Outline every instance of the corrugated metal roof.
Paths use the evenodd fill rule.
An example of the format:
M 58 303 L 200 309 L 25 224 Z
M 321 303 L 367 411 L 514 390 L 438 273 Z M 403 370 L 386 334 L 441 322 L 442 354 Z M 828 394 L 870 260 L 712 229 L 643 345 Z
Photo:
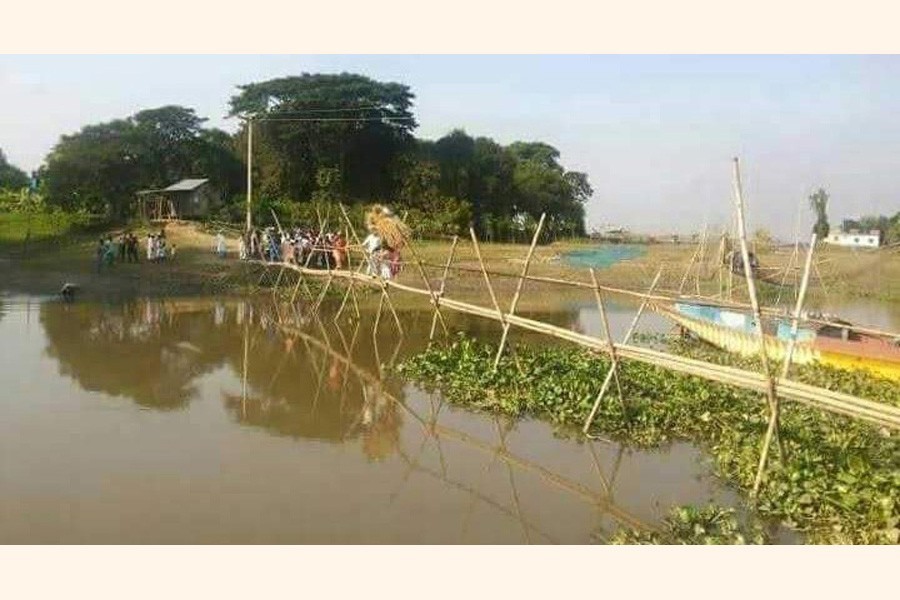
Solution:
M 168 192 L 175 191 L 189 191 L 197 189 L 208 182 L 208 179 L 184 179 L 162 190 Z

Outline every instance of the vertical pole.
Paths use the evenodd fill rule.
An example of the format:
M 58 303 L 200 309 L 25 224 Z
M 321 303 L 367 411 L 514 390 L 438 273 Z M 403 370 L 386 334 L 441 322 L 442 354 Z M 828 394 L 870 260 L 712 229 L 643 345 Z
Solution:
M 445 290 L 446 280 L 448 276 L 449 270 L 454 257 L 455 252 L 458 242 L 458 236 L 454 236 L 449 255 L 443 270 L 438 295 L 439 297 L 443 297 Z M 436 331 L 437 319 L 437 311 L 433 315 L 429 338 L 429 342 L 433 340 Z
M 733 164 L 734 170 L 734 188 L 737 220 L 743 268 L 756 326 L 756 332 L 759 339 L 759 351 L 763 372 L 767 380 L 767 393 L 774 433 L 777 429 L 778 400 L 775 389 L 775 385 L 766 350 L 765 336 L 762 325 L 762 316 L 756 292 L 754 274 L 750 262 L 746 236 L 746 226 L 744 220 L 744 207 L 739 166 L 739 162 L 736 157 Z M 754 496 L 757 490 L 755 485 Z
M 594 288 L 595 297 L 597 302 L 599 314 L 603 325 L 604 333 L 608 342 L 611 361 L 611 370 L 613 371 L 620 399 L 624 405 L 624 397 L 617 371 L 618 367 L 618 358 L 613 339 L 601 293 L 594 269 L 590 268 L 589 270 Z
M 251 203 L 252 193 L 252 143 L 253 121 L 252 116 L 247 119 L 248 136 L 247 157 L 247 185 L 246 208 L 246 232 L 249 236 L 252 228 Z
M 545 221 L 546 213 L 542 213 L 530 247 L 524 263 L 522 272 L 517 284 L 516 290 L 510 306 L 509 315 L 514 314 L 517 306 L 533 254 Z M 502 335 L 498 350 L 493 366 L 494 372 L 497 369 L 505 344 L 509 332 L 510 326 L 508 322 L 504 322 Z

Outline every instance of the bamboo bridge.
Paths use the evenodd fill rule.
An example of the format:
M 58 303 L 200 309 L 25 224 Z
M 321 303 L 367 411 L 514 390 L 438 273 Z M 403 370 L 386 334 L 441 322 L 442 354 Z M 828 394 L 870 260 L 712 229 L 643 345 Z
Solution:
M 593 269 L 589 269 L 590 283 L 528 275 L 545 218 L 542 214 L 523 262 L 512 300 L 508 308 L 500 307 L 491 277 L 508 276 L 488 269 L 483 259 L 476 233 L 470 228 L 470 239 L 491 304 L 487 306 L 450 298 L 446 287 L 448 274 L 455 269 L 472 272 L 471 268 L 452 265 L 460 239 L 455 237 L 444 265 L 430 265 L 420 259 L 413 244 L 405 247 L 413 259 L 406 264 L 414 266 L 422 278 L 420 287 L 364 273 L 367 258 L 358 248 L 362 245 L 346 211 L 341 205 L 341 213 L 356 242 L 352 249 L 360 256 L 355 269 L 351 258 L 347 269 L 318 268 L 287 262 L 247 261 L 249 265 L 263 270 L 257 285 L 262 283 L 271 271 L 278 271 L 272 292 L 289 291 L 289 303 L 295 304 L 301 291 L 313 312 L 317 312 L 332 285 L 344 284 L 343 298 L 334 320 L 338 320 L 351 303 L 358 317 L 360 311 L 356 288 L 375 288 L 380 294 L 374 327 L 376 331 L 386 305 L 399 332 L 403 334 L 403 326 L 392 301 L 391 293 L 415 296 L 428 300 L 433 312 L 430 340 L 434 340 L 439 324 L 446 335 L 450 333 L 444 317 L 444 310 L 467 314 L 500 324 L 502 329 L 494 369 L 503 354 L 511 328 L 533 332 L 577 345 L 590 351 L 604 353 L 610 357 L 611 364 L 583 429 L 587 436 L 601 403 L 617 374 L 619 362 L 623 360 L 636 361 L 683 374 L 756 392 L 769 406 L 769 424 L 761 454 L 754 494 L 761 484 L 770 444 L 778 435 L 779 401 L 796 402 L 822 411 L 851 418 L 891 430 L 900 430 L 900 408 L 887 404 L 792 380 L 788 377 L 796 334 L 808 280 L 815 238 L 810 247 L 797 304 L 791 316 L 794 336 L 790 341 L 780 374 L 772 373 L 762 341 L 759 345 L 762 356 L 760 372 L 708 362 L 633 344 L 631 340 L 641 317 L 648 307 L 681 301 L 691 296 L 662 294 L 656 291 L 661 269 L 645 293 L 599 285 Z M 525 284 L 530 281 L 550 285 L 585 288 L 593 291 L 603 327 L 603 336 L 591 336 L 516 314 Z M 641 300 L 641 304 L 624 338 L 619 342 L 612 338 L 606 314 L 605 296 L 619 295 Z M 745 269 L 750 305 L 731 302 L 719 302 L 723 306 L 753 310 L 760 338 L 762 316 L 774 312 L 762 308 L 757 301 L 752 269 Z M 743 204 L 738 171 L 735 163 L 735 192 L 742 254 L 746 265 L 750 265 L 743 220 Z M 441 276 L 435 281 L 427 275 L 426 268 L 440 268 Z M 307 281 L 324 282 L 318 294 L 313 294 Z M 858 327 L 861 332 L 886 333 Z M 823 320 L 806 319 L 812 322 L 829 323 Z

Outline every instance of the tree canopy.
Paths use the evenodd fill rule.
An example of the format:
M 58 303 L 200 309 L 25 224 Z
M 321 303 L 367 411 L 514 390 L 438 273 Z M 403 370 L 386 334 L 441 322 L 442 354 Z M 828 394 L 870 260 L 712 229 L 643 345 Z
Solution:
M 160 188 L 186 177 L 209 177 L 225 192 L 227 203 L 219 216 L 236 219 L 243 208 L 248 124 L 252 122 L 254 197 L 258 216 L 269 215 L 268 207 L 278 207 L 287 214 L 302 214 L 302 202 L 391 203 L 408 211 L 412 226 L 422 234 L 459 234 L 472 223 L 484 237 L 507 240 L 525 237 L 541 213 L 547 212 L 547 236 L 584 235 L 584 204 L 593 193 L 586 174 L 564 169 L 558 149 L 542 141 L 519 141 L 505 146 L 488 137 L 473 137 L 458 128 L 433 141 L 415 138 L 414 95 L 406 84 L 377 81 L 359 74 L 304 74 L 236 86 L 238 92 L 230 98 L 230 116 L 242 119 L 235 134 L 204 127 L 206 120 L 190 108 L 171 105 L 141 111 L 126 118 L 90 125 L 73 134 L 63 136 L 46 159 L 38 177 L 49 203 L 71 210 L 102 212 L 120 218 L 128 216 L 136 190 Z
M 210 177 L 229 194 L 240 190 L 242 165 L 233 147 L 231 136 L 224 131 L 203 129 L 204 118 L 198 117 L 193 109 L 176 106 L 167 106 L 138 112 L 127 118 L 85 127 L 75 134 L 63 136 L 48 156 L 39 175 L 50 203 L 72 210 L 79 209 L 121 217 L 127 215 L 136 191 L 147 188 L 160 188 L 186 177 Z
M 24 171 L 9 163 L 2 149 L 0 149 L 0 189 L 19 189 L 28 186 L 30 182 L 30 178 Z
M 397 83 L 381 83 L 361 75 L 343 73 L 338 75 L 324 74 L 306 74 L 238 86 L 240 92 L 230 99 L 231 115 L 253 119 L 255 177 L 261 193 L 298 200 L 310 198 L 316 187 L 317 175 L 320 169 L 337 169 L 341 173 L 339 193 L 345 198 L 366 200 L 390 197 L 395 190 L 396 180 L 395 168 L 400 156 L 411 147 L 416 123 L 411 112 L 413 95 L 407 86 Z M 245 140 L 246 120 L 239 135 Z

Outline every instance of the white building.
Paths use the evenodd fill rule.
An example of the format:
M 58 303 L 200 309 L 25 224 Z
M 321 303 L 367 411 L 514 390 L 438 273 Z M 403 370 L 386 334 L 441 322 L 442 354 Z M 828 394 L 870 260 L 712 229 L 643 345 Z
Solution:
M 829 234 L 825 240 L 825 243 L 847 247 L 868 248 L 879 248 L 881 235 L 879 230 L 872 230 L 866 233 L 860 232 L 856 230 L 851 230 L 848 232 L 841 232 Z

